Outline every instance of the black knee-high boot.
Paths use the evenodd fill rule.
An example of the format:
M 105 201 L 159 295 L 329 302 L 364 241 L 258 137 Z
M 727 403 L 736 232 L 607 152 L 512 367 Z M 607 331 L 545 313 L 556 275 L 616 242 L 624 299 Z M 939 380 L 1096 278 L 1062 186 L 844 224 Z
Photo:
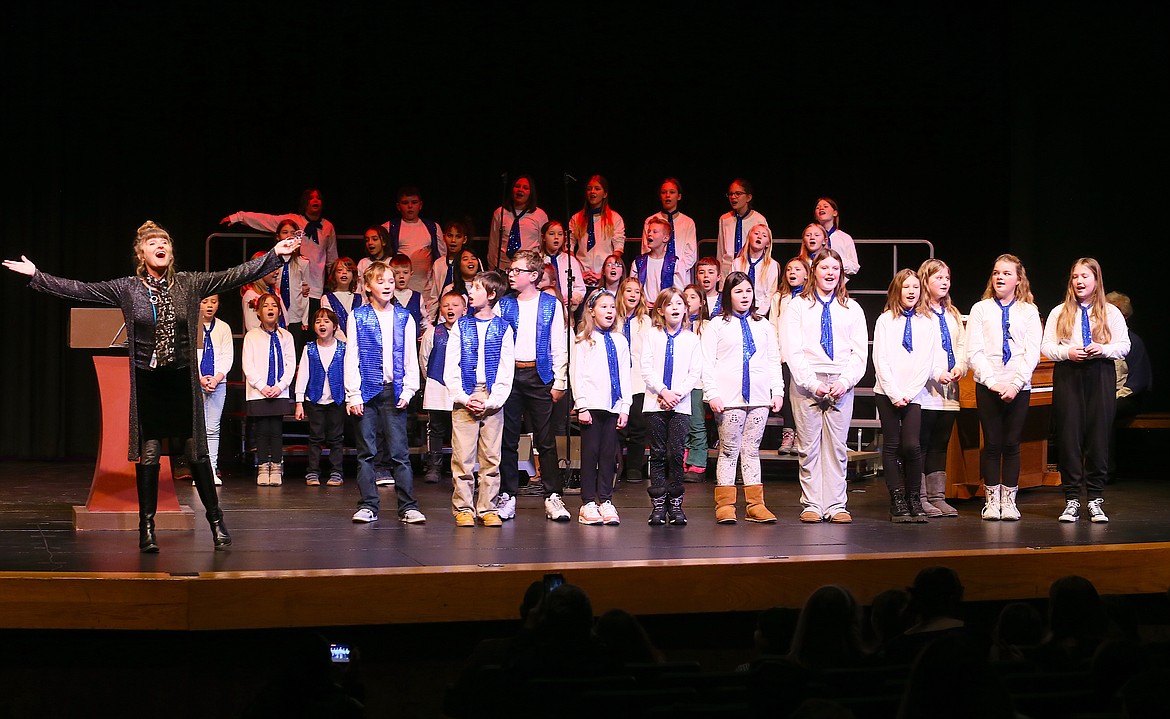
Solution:
M 141 553 L 159 553 L 155 532 L 155 518 L 157 507 L 158 487 L 160 466 L 156 463 L 146 465 L 144 456 L 135 467 L 136 482 L 139 507 L 139 545 Z
M 232 541 L 224 523 L 222 511 L 220 507 L 209 459 L 205 458 L 198 461 L 192 461 L 191 466 L 192 475 L 198 495 L 205 508 L 205 515 L 209 523 L 213 537 L 214 546 L 216 550 L 224 549 L 231 545 Z

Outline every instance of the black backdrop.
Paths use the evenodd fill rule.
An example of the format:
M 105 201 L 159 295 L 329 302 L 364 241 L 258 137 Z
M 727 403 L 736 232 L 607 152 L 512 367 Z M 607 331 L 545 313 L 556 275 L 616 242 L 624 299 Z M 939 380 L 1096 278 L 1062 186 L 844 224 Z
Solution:
M 391 217 L 395 188 L 406 183 L 423 187 L 426 214 L 439 219 L 470 215 L 482 234 L 501 193 L 501 173 L 534 173 L 549 215 L 563 215 L 562 173 L 608 175 L 613 206 L 633 225 L 656 209 L 656 184 L 668 174 L 683 180 L 685 209 L 711 237 L 729 179 L 746 176 L 778 236 L 796 236 L 819 195 L 833 195 L 843 206 L 843 226 L 857 238 L 922 237 L 954 268 L 956 300 L 966 308 L 978 297 L 996 254 L 1013 251 L 1025 261 L 1043 314 L 1061 299 L 1070 262 L 1087 253 L 1102 259 L 1108 288 L 1130 292 L 1138 312 L 1132 324 L 1146 338 L 1162 381 L 1156 400 L 1166 405 L 1157 264 L 1166 262 L 1158 234 L 1168 147 L 1159 107 L 1167 95 L 1167 9 L 1156 3 L 1098 5 L 966 3 L 940 9 L 936 4 L 721 3 L 660 5 L 432 3 L 425 7 L 327 8 L 324 3 L 50 3 L 24 4 L 5 19 L 0 46 L 4 72 L 5 173 L 3 255 L 27 254 L 47 271 L 84 280 L 126 274 L 134 228 L 150 217 L 175 234 L 180 266 L 201 267 L 203 238 L 232 210 L 290 211 L 304 186 L 322 187 L 328 217 L 346 234 Z M 97 441 L 97 398 L 87 353 L 65 349 L 67 304 L 26 291 L 19 277 L 0 279 L 8 326 L 0 367 L 5 393 L 0 421 L 0 456 L 49 457 L 92 455 Z

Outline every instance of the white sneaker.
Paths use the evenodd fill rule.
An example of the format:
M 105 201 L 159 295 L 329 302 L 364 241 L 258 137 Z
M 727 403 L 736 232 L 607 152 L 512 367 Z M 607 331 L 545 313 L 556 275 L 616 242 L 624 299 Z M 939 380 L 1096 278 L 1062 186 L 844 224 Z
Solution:
M 497 503 L 497 511 L 500 519 L 505 521 L 514 519 L 516 512 L 516 497 L 502 491 L 499 496 Z
M 1062 514 L 1058 517 L 1058 521 L 1063 522 L 1074 522 L 1078 521 L 1080 504 L 1078 500 L 1067 500 L 1066 506 Z
M 985 486 L 986 501 L 981 513 L 982 520 L 997 521 L 1001 519 L 1000 495 L 1001 485 Z
M 1000 519 L 1004 521 L 1020 521 L 1021 515 L 1016 505 L 1015 500 L 1018 491 L 1018 487 L 1013 487 L 1001 486 L 1000 495 Z
M 1098 499 L 1093 499 L 1088 502 L 1088 510 L 1091 522 L 1096 523 L 1107 523 L 1109 520 L 1102 508 L 1103 498 L 1096 498 Z
M 351 520 L 356 523 L 369 523 L 377 521 L 378 517 L 374 511 L 366 507 L 358 508 Z
M 426 522 L 426 518 L 423 513 L 416 509 L 411 509 L 406 511 L 400 519 L 401 522 L 408 524 L 422 524 Z
M 544 503 L 547 519 L 555 521 L 568 521 L 571 517 L 560 495 L 553 493 L 546 498 Z
M 578 523 L 585 525 L 600 525 L 605 522 L 596 503 L 592 501 L 581 506 L 578 516 Z
M 380 487 L 387 486 L 392 486 L 396 483 L 392 477 L 384 477 L 376 479 L 376 486 Z
M 617 511 L 611 501 L 604 501 L 599 507 L 600 515 L 605 525 L 620 525 L 620 519 Z

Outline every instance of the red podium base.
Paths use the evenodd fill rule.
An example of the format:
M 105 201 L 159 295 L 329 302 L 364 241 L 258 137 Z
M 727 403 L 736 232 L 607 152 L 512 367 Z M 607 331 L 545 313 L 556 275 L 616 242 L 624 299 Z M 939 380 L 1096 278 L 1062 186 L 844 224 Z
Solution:
M 94 356 L 94 363 L 98 381 L 102 417 L 98 458 L 86 505 L 73 507 L 74 528 L 78 530 L 136 530 L 138 526 L 138 506 L 134 464 L 126 460 L 129 437 L 129 407 L 130 385 L 128 356 Z M 164 458 L 160 475 L 156 521 L 156 529 L 194 530 L 195 518 L 192 508 L 178 504 L 168 458 Z

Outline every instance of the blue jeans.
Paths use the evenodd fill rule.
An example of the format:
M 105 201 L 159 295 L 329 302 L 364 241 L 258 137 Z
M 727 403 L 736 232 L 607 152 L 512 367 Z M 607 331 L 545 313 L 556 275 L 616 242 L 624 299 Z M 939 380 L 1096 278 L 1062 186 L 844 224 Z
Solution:
M 361 497 L 358 506 L 368 508 L 377 513 L 380 505 L 374 467 L 374 458 L 377 453 L 379 434 L 385 439 L 389 446 L 382 448 L 389 459 L 393 472 L 399 517 L 412 509 L 417 509 L 417 503 L 413 495 L 413 478 L 407 436 L 407 410 L 397 410 L 393 385 L 386 384 L 383 391 L 365 403 L 358 427 L 357 446 L 358 471 L 357 482 Z

